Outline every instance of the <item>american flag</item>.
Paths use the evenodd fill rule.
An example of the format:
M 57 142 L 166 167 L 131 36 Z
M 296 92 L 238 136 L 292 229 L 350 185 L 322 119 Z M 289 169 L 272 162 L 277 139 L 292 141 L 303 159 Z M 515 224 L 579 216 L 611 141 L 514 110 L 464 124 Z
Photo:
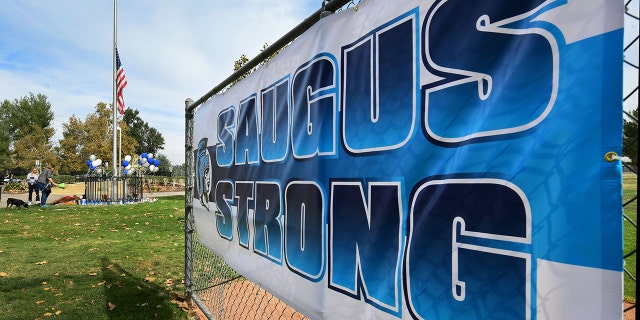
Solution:
M 123 96 L 123 89 L 127 86 L 127 82 L 125 74 L 123 69 L 121 63 L 117 48 L 116 49 L 116 80 L 117 94 L 118 110 L 120 114 L 124 114 L 125 106 Z

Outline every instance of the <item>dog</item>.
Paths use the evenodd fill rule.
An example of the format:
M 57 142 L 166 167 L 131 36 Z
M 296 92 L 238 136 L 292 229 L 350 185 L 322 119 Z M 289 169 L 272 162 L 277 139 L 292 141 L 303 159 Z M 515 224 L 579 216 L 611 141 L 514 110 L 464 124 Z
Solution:
M 27 209 L 28 209 L 28 204 L 22 200 L 14 198 L 8 198 L 7 201 L 7 208 L 15 206 L 18 208 L 23 207 Z

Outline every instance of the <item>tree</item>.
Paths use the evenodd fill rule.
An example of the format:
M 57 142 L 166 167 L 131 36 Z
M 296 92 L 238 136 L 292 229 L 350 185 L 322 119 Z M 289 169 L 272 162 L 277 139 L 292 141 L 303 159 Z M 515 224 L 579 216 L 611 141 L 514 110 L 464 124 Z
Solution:
M 179 165 L 173 165 L 172 168 L 172 175 L 175 176 L 180 176 L 184 177 L 185 175 L 185 163 L 183 163 Z
M 630 157 L 632 161 L 632 165 L 637 166 L 638 164 L 638 112 L 638 107 L 630 113 L 635 119 L 629 119 L 625 118 L 623 125 L 623 155 Z
M 68 173 L 85 171 L 87 168 L 86 162 L 92 154 L 103 160 L 103 163 L 111 163 L 113 153 L 112 108 L 101 102 L 97 104 L 95 112 L 87 115 L 84 121 L 80 120 L 74 115 L 70 117 L 68 122 L 63 124 L 63 138 L 60 142 L 60 150 L 62 160 L 60 166 L 60 172 Z M 125 130 L 122 130 L 121 135 L 122 156 L 133 153 L 137 143 L 134 139 L 126 134 Z M 126 124 L 121 120 L 116 124 L 122 128 L 126 128 Z
M 14 142 L 23 136 L 29 134 L 29 130 L 36 127 L 41 128 L 49 128 L 54 118 L 54 114 L 51 110 L 51 106 L 47 99 L 46 95 L 41 94 L 35 95 L 29 92 L 29 95 L 13 101 L 5 100 L 2 103 L 2 109 L 3 117 L 6 121 L 6 125 L 12 142 Z
M 155 159 L 159 160 L 159 171 L 158 171 L 160 175 L 168 175 L 171 171 L 172 166 L 171 162 L 165 154 L 160 153 L 155 155 Z
M 51 139 L 55 132 L 51 126 L 54 116 L 46 95 L 29 93 L 29 95 L 12 101 L 4 100 L 0 105 L 0 167 L 7 168 L 19 167 L 25 169 L 35 165 L 35 160 L 50 162 L 56 162 L 56 155 L 52 148 Z
M 122 119 L 125 125 L 127 135 L 131 137 L 137 141 L 137 145 L 135 148 L 135 154 L 150 153 L 157 154 L 159 150 L 163 150 L 165 141 L 161 133 L 157 129 L 150 127 L 148 123 L 142 120 L 139 116 L 139 111 L 136 109 L 128 108 L 125 112 Z
M 30 128 L 23 128 L 24 132 L 20 132 L 18 140 L 16 140 L 14 144 L 15 158 L 15 166 L 22 168 L 30 168 L 36 165 L 35 160 L 39 160 L 42 165 L 58 162 L 58 157 L 54 151 L 49 139 L 54 135 L 54 129 L 49 127 L 45 128 L 41 128 L 36 124 L 32 124 Z
M 268 65 L 268 62 L 283 50 L 283 48 L 281 48 L 268 57 L 263 60 L 258 65 L 254 67 L 242 74 L 229 85 L 232 86 L 236 84 L 242 80 L 255 71 L 259 67 L 263 65 Z M 245 54 L 242 54 L 236 61 L 235 59 L 233 68 L 234 72 L 238 71 L 240 69 L 250 61 Z M 265 51 L 269 47 L 268 43 L 264 43 L 260 51 L 261 52 Z
M 0 170 L 11 167 L 13 166 L 10 155 L 11 154 L 10 147 L 10 143 L 9 130 L 5 127 L 7 127 L 5 119 L 0 117 Z

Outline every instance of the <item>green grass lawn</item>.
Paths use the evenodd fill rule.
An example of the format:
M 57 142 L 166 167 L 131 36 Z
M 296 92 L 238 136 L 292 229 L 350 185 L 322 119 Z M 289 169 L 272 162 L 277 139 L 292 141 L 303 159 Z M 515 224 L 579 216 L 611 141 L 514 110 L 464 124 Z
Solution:
M 187 313 L 183 310 L 184 244 L 184 196 L 161 198 L 153 203 L 111 206 L 52 206 L 44 210 L 34 206 L 27 210 L 0 209 L 0 319 L 117 319 L 186 319 Z
M 625 267 L 636 279 L 636 261 L 637 253 L 635 253 L 637 246 L 637 227 L 635 226 L 626 219 L 623 220 L 624 243 L 624 255 L 631 254 L 625 260 Z M 633 174 L 623 174 L 623 202 L 627 202 L 637 196 L 637 175 Z M 624 276 L 624 291 L 625 301 L 635 303 L 636 299 L 636 282 L 626 274 Z M 625 216 L 632 220 L 637 226 L 637 199 L 623 208 Z

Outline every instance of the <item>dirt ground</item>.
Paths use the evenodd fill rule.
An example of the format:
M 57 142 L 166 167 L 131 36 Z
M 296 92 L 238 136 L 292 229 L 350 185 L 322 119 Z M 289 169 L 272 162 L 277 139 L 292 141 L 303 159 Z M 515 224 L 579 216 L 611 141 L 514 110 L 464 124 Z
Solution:
M 217 310 L 208 310 L 223 319 L 237 320 L 244 319 L 282 319 L 303 320 L 308 319 L 294 309 L 288 306 L 283 302 L 263 289 L 248 280 L 241 280 L 239 281 L 233 281 L 199 292 L 198 295 L 208 307 L 214 307 L 215 302 L 207 301 L 207 297 L 224 297 L 222 304 Z M 204 320 L 208 319 L 195 303 L 191 302 L 189 306 L 189 320 Z M 623 320 L 636 320 L 636 307 L 632 304 L 624 302 L 624 310 L 628 310 L 623 315 Z
M 48 198 L 47 202 L 50 203 L 65 196 L 76 196 L 81 197 L 85 192 L 85 182 L 78 182 L 80 183 L 65 184 L 64 189 L 56 186 L 52 188 L 52 191 Z M 165 187 L 161 185 L 153 185 L 154 191 L 150 191 L 145 188 L 144 193 L 145 197 L 155 197 L 165 195 L 184 194 L 184 187 L 175 187 L 169 186 Z M 5 201 L 8 197 L 20 199 L 24 201 L 28 201 L 28 190 L 16 192 L 12 191 L 8 191 L 3 188 L 0 197 L 0 201 Z M 35 193 L 33 196 L 32 202 L 35 202 Z
M 62 197 L 67 196 L 73 196 L 75 195 L 81 197 L 84 193 L 85 187 L 84 183 L 75 183 L 73 184 L 65 184 L 65 188 L 53 187 L 50 195 L 47 202 L 54 201 Z M 12 191 L 8 191 L 3 188 L 2 193 L 0 198 L 5 200 L 10 197 L 20 199 L 24 201 L 28 201 L 28 190 L 16 192 Z M 31 196 L 33 197 L 32 202 L 35 202 L 35 193 Z

